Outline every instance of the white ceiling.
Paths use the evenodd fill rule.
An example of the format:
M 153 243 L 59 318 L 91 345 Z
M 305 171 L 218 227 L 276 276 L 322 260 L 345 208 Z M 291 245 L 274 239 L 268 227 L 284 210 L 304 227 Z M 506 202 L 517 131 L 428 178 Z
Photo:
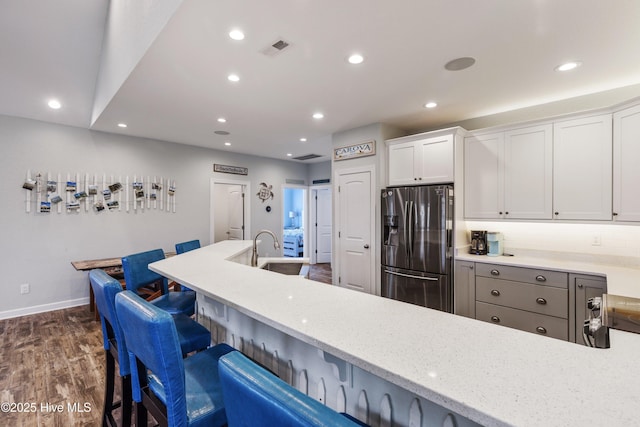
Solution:
M 408 0 L 395 2 L 384 0 L 184 0 L 92 126 L 91 117 L 109 0 L 0 0 L 0 114 L 23 117 L 110 132 L 284 159 L 289 152 L 295 156 L 316 153 L 330 159 L 331 134 L 380 121 L 411 131 L 420 131 L 483 116 L 628 86 L 628 98 L 638 96 L 640 81 L 640 2 L 636 0 Z M 446 61 L 465 56 L 475 57 L 477 63 L 469 69 L 451 72 L 444 69 Z M 285 39 L 291 46 L 273 57 L 260 52 L 279 39 Z M 559 73 L 553 68 L 568 60 L 581 60 L 582 66 L 568 73 Z M 351 52 L 361 52 L 366 62 L 355 66 L 345 62 Z M 243 29 L 247 37 L 238 43 L 226 35 L 234 27 Z M 59 97 L 64 107 L 54 112 L 45 105 L 48 98 Z M 242 80 L 230 83 L 226 76 L 234 71 Z M 433 99 L 439 107 L 427 110 L 422 105 Z M 310 116 L 320 110 L 326 117 L 318 122 Z M 214 134 L 217 129 L 231 132 L 227 137 Z M 128 123 L 126 130 L 116 127 L 119 121 Z M 228 123 L 218 124 L 217 117 L 225 117 Z

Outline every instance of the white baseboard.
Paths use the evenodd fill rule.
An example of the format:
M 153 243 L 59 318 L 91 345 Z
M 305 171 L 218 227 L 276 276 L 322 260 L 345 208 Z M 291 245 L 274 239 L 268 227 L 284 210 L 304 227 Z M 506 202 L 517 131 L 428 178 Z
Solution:
M 84 305 L 89 305 L 89 297 L 79 298 L 79 299 L 64 301 L 24 308 L 0 312 L 0 320 L 24 316 L 34 314 L 51 311 Z

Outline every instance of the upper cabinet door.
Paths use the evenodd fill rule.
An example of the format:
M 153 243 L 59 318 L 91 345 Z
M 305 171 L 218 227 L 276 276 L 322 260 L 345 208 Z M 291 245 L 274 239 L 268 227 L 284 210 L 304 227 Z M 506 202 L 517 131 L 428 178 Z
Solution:
M 640 106 L 635 106 L 615 113 L 613 117 L 613 168 L 614 172 L 613 179 L 613 210 L 615 219 L 622 221 L 640 221 L 640 191 L 637 187 L 640 183 L 640 169 L 637 164 L 640 157 Z
M 464 217 L 472 219 L 495 219 L 504 217 L 504 166 L 503 155 L 504 133 L 497 133 L 467 137 L 464 141 Z
M 415 185 L 417 175 L 415 169 L 415 164 L 416 148 L 414 142 L 408 142 L 390 145 L 388 149 L 388 181 L 390 186 L 405 185 Z
M 585 220 L 612 220 L 612 115 L 602 115 L 554 123 L 554 182 L 553 191 L 554 217 L 558 219 Z
M 552 219 L 553 154 L 552 124 L 529 127 L 506 132 L 504 138 L 504 218 L 523 219 Z
M 448 183 L 454 182 L 454 156 L 453 135 L 443 135 L 443 136 L 424 139 L 416 142 L 416 164 L 415 169 L 418 174 L 418 183 L 423 184 Z

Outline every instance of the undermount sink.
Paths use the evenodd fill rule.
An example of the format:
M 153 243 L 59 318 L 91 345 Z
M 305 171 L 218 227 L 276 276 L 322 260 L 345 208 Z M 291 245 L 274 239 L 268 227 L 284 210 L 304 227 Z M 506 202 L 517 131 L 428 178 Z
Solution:
M 260 268 L 270 271 L 282 274 L 289 275 L 299 275 L 307 277 L 309 268 L 307 263 L 299 262 L 269 262 Z

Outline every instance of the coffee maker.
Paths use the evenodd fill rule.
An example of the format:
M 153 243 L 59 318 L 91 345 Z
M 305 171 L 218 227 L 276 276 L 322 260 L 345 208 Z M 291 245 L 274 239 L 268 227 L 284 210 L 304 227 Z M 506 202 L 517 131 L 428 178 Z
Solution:
M 482 231 L 471 231 L 471 244 L 469 252 L 470 254 L 483 255 L 487 255 L 487 231 L 486 230 Z

